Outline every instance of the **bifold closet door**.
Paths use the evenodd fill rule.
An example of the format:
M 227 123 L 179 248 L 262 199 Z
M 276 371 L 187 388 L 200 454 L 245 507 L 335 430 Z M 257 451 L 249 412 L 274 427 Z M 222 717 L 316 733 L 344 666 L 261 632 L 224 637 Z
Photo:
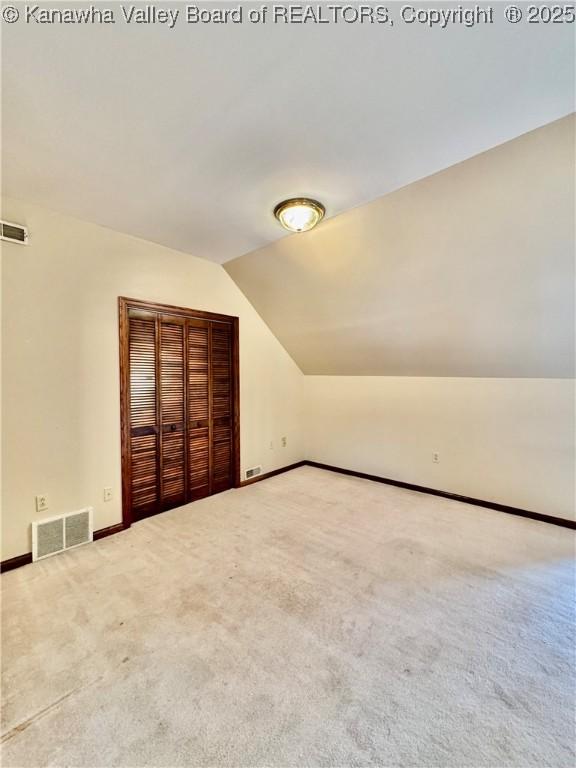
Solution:
M 211 410 L 211 466 L 212 494 L 233 487 L 232 445 L 233 431 L 232 366 L 232 330 L 230 325 L 212 323 L 210 338 L 211 388 L 210 394 Z
M 159 473 L 157 359 L 157 319 L 155 315 L 131 311 L 129 315 L 129 383 L 130 477 L 132 517 L 137 520 L 157 511 L 159 504 Z
M 127 472 L 124 481 L 129 489 L 127 500 L 131 520 L 138 520 L 161 511 L 231 488 L 234 484 L 235 376 L 233 357 L 235 327 L 232 322 L 211 320 L 180 314 L 170 314 L 131 307 L 127 311 L 127 364 L 128 370 L 127 397 L 123 402 L 124 414 L 128 414 Z
M 132 511 L 134 519 L 140 519 L 156 512 L 183 504 L 186 500 L 185 401 L 185 359 L 184 355 L 185 321 L 181 317 L 158 316 L 134 311 L 129 317 L 130 416 L 131 482 Z
M 188 489 L 190 501 L 211 495 L 211 481 L 210 442 L 211 438 L 210 415 L 210 322 L 202 320 L 187 319 L 187 353 L 188 387 L 187 395 L 188 407 Z
M 233 428 L 232 328 L 229 324 L 192 319 L 188 319 L 188 436 L 189 447 L 188 458 L 189 496 L 191 500 L 210 495 L 231 488 L 233 484 L 232 442 Z
M 159 355 L 158 359 L 159 377 L 159 427 L 160 503 L 162 509 L 166 509 L 186 503 L 186 446 L 185 441 L 186 425 L 185 358 L 185 320 L 180 317 L 173 317 L 161 315 L 159 322 Z

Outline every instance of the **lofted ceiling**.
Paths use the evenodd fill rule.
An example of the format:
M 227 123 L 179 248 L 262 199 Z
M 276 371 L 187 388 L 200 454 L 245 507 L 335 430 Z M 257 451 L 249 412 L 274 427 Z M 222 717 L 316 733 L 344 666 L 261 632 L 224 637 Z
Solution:
M 473 28 L 455 25 L 443 30 L 397 23 L 392 27 L 354 24 L 177 25 L 171 30 L 161 25 L 95 25 L 3 23 L 3 192 L 221 263 L 280 240 L 292 243 L 271 216 L 273 205 L 287 196 L 309 195 L 325 202 L 328 218 L 358 206 L 570 113 L 574 107 L 574 39 L 571 25 L 508 24 L 497 11 L 495 25 Z M 302 240 L 302 259 L 343 227 L 336 218 Z M 291 279 L 307 279 L 309 267 L 302 263 Z M 309 369 L 308 353 L 294 353 Z M 325 338 L 318 328 L 317 345 Z M 119 12 L 119 3 L 105 3 Z
M 294 235 L 225 264 L 226 269 L 306 374 L 560 378 L 574 376 L 575 118 L 569 116 L 333 219 L 302 235 Z

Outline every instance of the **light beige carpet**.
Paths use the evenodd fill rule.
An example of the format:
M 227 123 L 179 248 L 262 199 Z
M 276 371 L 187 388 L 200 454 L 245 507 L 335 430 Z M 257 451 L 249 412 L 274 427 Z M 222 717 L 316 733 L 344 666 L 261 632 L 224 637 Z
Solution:
M 459 766 L 561 767 L 574 765 L 574 539 L 570 530 L 306 467 L 240 490 L 232 491 L 147 520 L 116 536 L 3 576 L 4 766 Z

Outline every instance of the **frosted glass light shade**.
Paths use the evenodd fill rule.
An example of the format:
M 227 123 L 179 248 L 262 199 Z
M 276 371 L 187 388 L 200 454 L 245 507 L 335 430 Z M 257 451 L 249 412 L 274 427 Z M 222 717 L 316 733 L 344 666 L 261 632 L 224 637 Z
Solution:
M 277 219 L 284 228 L 292 232 L 303 232 L 311 229 L 319 223 L 323 217 L 325 212 L 324 206 L 317 201 L 307 198 L 293 198 L 282 202 L 277 205 L 274 210 L 274 214 Z

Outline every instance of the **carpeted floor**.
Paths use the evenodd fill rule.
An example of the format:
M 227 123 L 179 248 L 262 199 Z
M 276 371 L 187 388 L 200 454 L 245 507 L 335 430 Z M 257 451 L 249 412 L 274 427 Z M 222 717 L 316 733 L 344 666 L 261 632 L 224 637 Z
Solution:
M 574 765 L 574 536 L 570 530 L 307 467 L 149 519 L 116 536 L 3 575 L 3 766 L 354 766 L 561 767 Z

